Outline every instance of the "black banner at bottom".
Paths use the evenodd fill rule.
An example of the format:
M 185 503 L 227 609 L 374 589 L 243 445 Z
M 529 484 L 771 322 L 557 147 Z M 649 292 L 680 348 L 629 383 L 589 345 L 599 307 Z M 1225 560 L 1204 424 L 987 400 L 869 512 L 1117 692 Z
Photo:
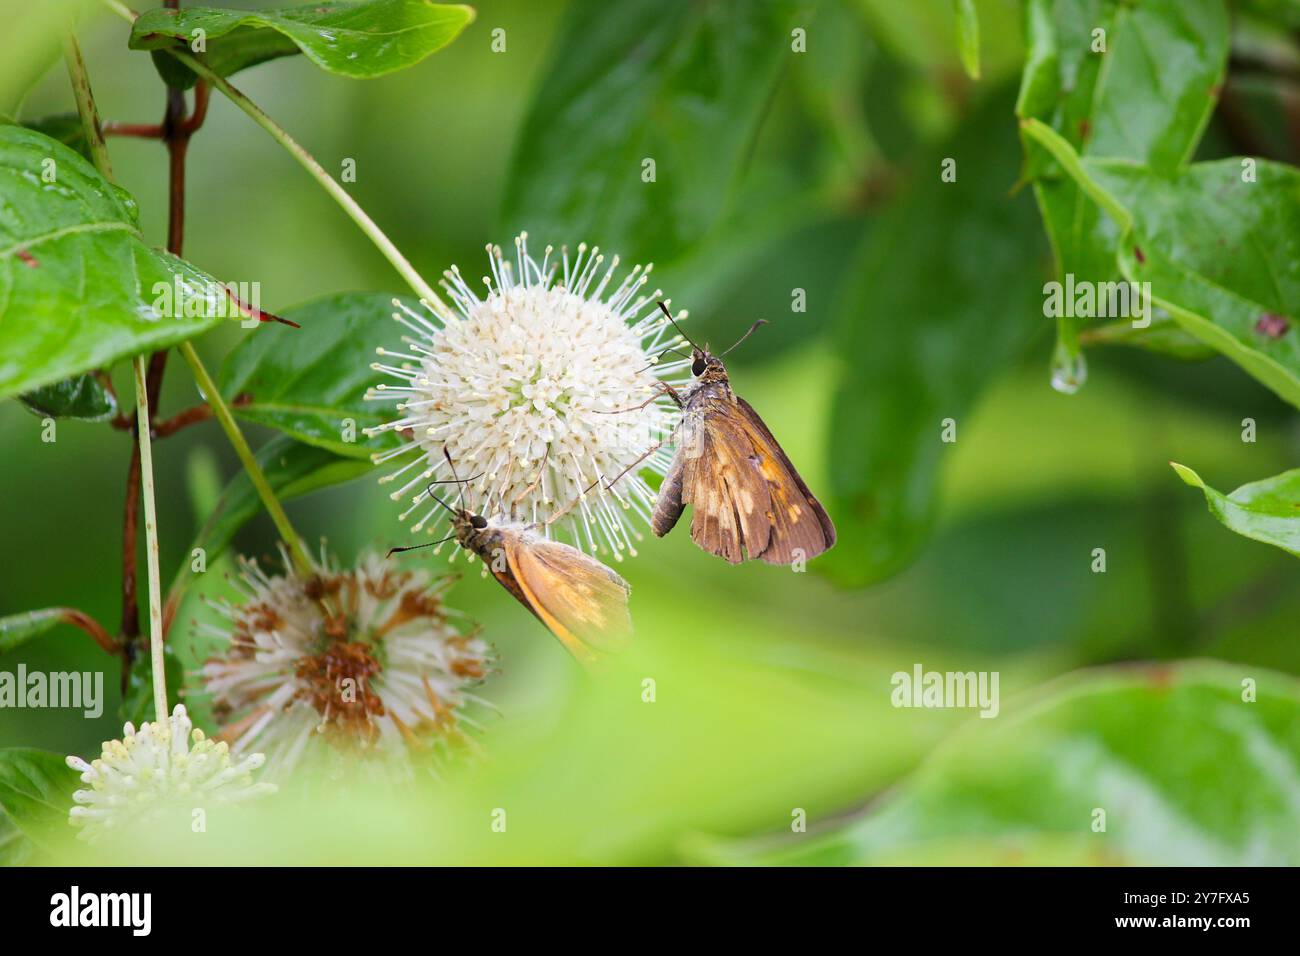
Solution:
M 856 933 L 923 927 L 926 942 L 979 930 L 992 939 L 1042 940 L 1044 930 L 1065 937 L 1105 935 L 1186 940 L 1193 933 L 1226 943 L 1259 929 L 1275 932 L 1296 926 L 1293 871 L 1269 869 L 882 869 L 878 870 L 540 869 L 34 869 L 0 870 L 0 939 L 9 942 L 35 934 L 92 934 L 126 943 L 149 940 L 177 941 L 236 931 L 245 939 L 341 942 L 339 933 L 362 932 L 369 943 L 389 932 L 406 936 L 422 921 L 468 929 L 476 924 L 488 939 L 509 927 L 567 934 L 607 922 L 664 931 L 678 925 L 695 935 L 715 931 L 734 941 L 747 935 L 764 936 L 776 928 L 813 930 L 818 938 L 839 928 Z

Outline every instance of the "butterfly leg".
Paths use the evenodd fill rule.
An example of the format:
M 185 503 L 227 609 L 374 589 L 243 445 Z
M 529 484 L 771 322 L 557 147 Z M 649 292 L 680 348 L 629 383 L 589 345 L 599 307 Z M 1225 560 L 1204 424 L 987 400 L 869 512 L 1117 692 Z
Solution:
M 675 432 L 675 428 L 673 432 L 653 445 L 622 471 L 611 481 L 606 481 L 605 488 L 610 488 L 630 472 L 643 462 L 651 455 L 673 439 Z
M 598 412 L 605 414 L 619 414 L 643 409 L 664 395 L 668 395 L 679 407 L 683 407 L 684 403 L 676 389 L 667 382 L 658 382 L 656 393 L 639 405 L 626 408 Z
M 548 444 L 545 452 L 538 469 L 537 477 L 509 503 L 512 512 L 515 505 L 533 492 L 538 487 L 542 480 L 549 457 L 551 446 Z

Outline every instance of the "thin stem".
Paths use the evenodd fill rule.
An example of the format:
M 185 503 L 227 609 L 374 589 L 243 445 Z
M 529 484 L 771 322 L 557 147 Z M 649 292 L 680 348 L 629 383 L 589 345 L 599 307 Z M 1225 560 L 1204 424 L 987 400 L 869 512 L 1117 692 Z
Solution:
M 201 404 L 185 410 L 169 418 L 155 421 L 153 429 L 156 437 L 161 438 L 166 437 L 186 427 L 206 420 L 212 416 L 211 405 Z
M 163 631 L 159 552 L 150 430 L 147 426 L 136 429 L 139 440 L 141 488 L 144 504 L 147 573 L 148 577 L 150 624 L 150 644 L 155 708 L 158 722 L 166 722 L 168 715 L 164 662 Z M 150 420 L 145 356 L 139 355 L 134 358 L 137 421 L 146 423 Z
M 127 22 L 132 23 L 138 18 L 139 14 L 123 3 L 118 0 L 102 0 L 105 6 L 125 19 Z
M 445 310 L 445 303 L 355 200 L 326 171 L 315 158 L 245 95 L 187 51 L 180 49 L 167 49 L 170 54 L 221 92 L 285 148 L 347 213 L 421 299 Z M 104 4 L 131 23 L 139 15 L 117 0 L 102 0 Z
M 78 609 L 67 607 L 60 609 L 60 617 L 65 622 L 80 629 L 87 634 L 104 650 L 111 655 L 116 656 L 119 652 L 119 648 L 113 639 L 99 622 L 88 614 Z
M 148 440 L 148 427 L 142 439 L 137 428 L 137 442 L 133 442 L 126 483 L 123 526 L 121 645 L 124 656 L 123 678 L 125 682 L 133 651 L 133 643 L 139 632 L 139 619 L 136 570 L 136 550 L 138 517 L 141 487 L 142 444 Z M 65 58 L 84 134 L 90 146 L 92 159 L 99 172 L 111 183 L 114 179 L 106 144 L 104 140 L 86 67 L 74 36 L 70 32 L 65 41 Z M 147 409 L 149 404 L 147 393 L 137 388 L 137 409 L 142 398 Z
M 167 92 L 167 101 L 165 117 L 162 125 L 169 158 L 169 208 L 167 243 L 168 251 L 177 256 L 182 254 L 185 216 L 185 164 L 190 133 L 184 129 L 186 114 L 186 103 L 184 94 L 181 90 L 169 88 Z
M 113 121 L 107 121 L 101 124 L 102 133 L 106 136 L 118 136 L 159 139 L 163 137 L 163 130 L 160 124 L 129 123 Z
M 281 504 L 272 490 L 227 405 L 191 343 L 187 341 L 179 345 L 180 352 L 191 368 L 202 391 L 233 447 L 280 535 L 288 547 L 295 566 L 305 577 L 315 573 L 311 563 Z
M 445 309 L 444 304 L 434 289 L 430 286 L 367 213 L 319 163 L 314 157 L 245 95 L 189 53 L 171 49 L 172 55 L 198 74 L 206 78 L 211 85 L 221 92 L 281 144 L 347 213 L 421 299 Z
M 124 648 L 130 648 L 134 640 L 139 634 L 139 618 L 136 576 L 137 572 L 136 551 L 140 489 L 140 447 L 138 441 L 133 442 L 126 482 L 123 527 L 122 593 L 121 635 Z
M 89 146 L 94 164 L 106 179 L 113 182 L 113 174 L 107 147 L 100 124 L 85 64 L 75 38 L 70 32 L 65 39 L 65 59 L 85 137 Z

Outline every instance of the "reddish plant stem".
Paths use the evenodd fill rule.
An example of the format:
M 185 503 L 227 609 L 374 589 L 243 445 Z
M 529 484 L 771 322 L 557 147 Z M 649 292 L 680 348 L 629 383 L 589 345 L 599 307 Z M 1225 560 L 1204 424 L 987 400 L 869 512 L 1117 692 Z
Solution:
M 194 105 L 193 110 L 188 118 L 184 120 L 181 126 L 187 138 L 201 127 L 206 118 L 210 96 L 210 87 L 206 81 L 199 79 L 194 88 Z
M 139 624 L 136 579 L 136 547 L 140 490 L 140 459 L 138 442 L 133 442 L 126 484 L 126 498 L 124 510 L 123 539 L 122 592 L 123 597 L 120 636 L 122 646 L 129 656 L 134 640 L 139 636 Z M 123 672 L 124 681 L 129 665 L 129 657 Z M 135 433 L 132 427 L 133 438 Z
M 153 436 L 160 438 L 165 437 L 193 424 L 209 419 L 213 413 L 211 408 L 208 404 L 204 403 L 185 410 L 170 418 L 160 421 L 154 421 Z
M 111 655 L 116 656 L 119 651 L 118 645 L 115 641 L 98 621 L 86 613 L 74 608 L 63 608 L 61 616 L 62 621 L 73 626 L 77 627 L 86 633 L 104 650 Z
M 191 131 L 186 128 L 186 106 L 184 94 L 180 89 L 168 88 L 167 105 L 163 123 L 163 137 L 169 153 L 169 213 L 167 247 L 169 252 L 180 256 L 183 244 L 185 175 L 185 160 Z
M 159 124 L 127 123 L 109 121 L 102 124 L 102 133 L 106 136 L 120 136 L 142 138 L 161 139 L 163 135 L 163 127 Z
M 168 151 L 168 188 L 169 204 L 167 250 L 177 256 L 182 254 L 184 235 L 185 201 L 185 163 L 189 139 L 202 125 L 206 117 L 210 91 L 206 83 L 200 82 L 195 87 L 193 112 L 188 115 L 183 91 L 168 88 L 163 122 L 157 128 L 157 137 L 165 143 Z M 139 635 L 139 618 L 136 573 L 136 544 L 140 498 L 140 461 L 136 421 L 130 421 L 134 441 L 127 484 L 127 498 L 124 518 L 122 643 L 125 649 L 124 681 L 132 660 L 135 640 Z M 168 353 L 166 349 L 151 354 L 146 377 L 146 391 L 151 416 L 156 415 Z M 181 413 L 160 423 L 156 419 L 148 424 L 153 434 L 166 435 L 210 416 L 212 411 L 206 405 Z M 153 131 L 145 127 L 136 127 L 138 134 L 153 136 Z M 126 417 L 120 414 L 114 424 L 118 427 L 126 427 Z M 179 0 L 170 0 L 164 5 L 173 9 L 179 8 Z

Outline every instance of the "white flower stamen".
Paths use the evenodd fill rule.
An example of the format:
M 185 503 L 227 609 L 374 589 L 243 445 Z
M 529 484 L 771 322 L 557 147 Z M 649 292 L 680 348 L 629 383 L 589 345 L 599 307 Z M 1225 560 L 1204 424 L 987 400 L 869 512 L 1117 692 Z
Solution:
M 544 523 L 568 506 L 573 509 L 543 531 L 555 529 L 577 546 L 621 559 L 641 537 L 632 520 L 647 520 L 654 496 L 642 472 L 665 473 L 671 457 L 667 446 L 646 454 L 673 430 L 678 410 L 659 382 L 677 385 L 690 359 L 661 354 L 683 341 L 655 305 L 663 291 L 645 292 L 652 266 L 636 266 L 615 284 L 619 261 L 581 243 L 574 258 L 563 247 L 557 260 L 549 245 L 540 262 L 529 254 L 526 232 L 515 240 L 515 256 L 507 260 L 499 247 L 488 246 L 490 275 L 483 277 L 487 295 L 476 295 L 455 265 L 444 273 L 445 308 L 422 302 L 425 315 L 396 299 L 395 320 L 419 339 L 403 335 L 406 354 L 380 349 L 374 369 L 399 381 L 377 385 L 366 397 L 394 402 L 399 416 L 367 433 L 398 432 L 409 438 L 401 447 L 374 454 L 376 464 L 413 456 L 379 480 L 399 484 L 390 497 L 409 501 L 399 516 L 416 532 L 444 534 L 447 512 L 432 496 L 448 501 L 461 499 L 483 515 Z M 462 489 L 445 481 L 466 478 Z
M 88 763 L 80 757 L 68 756 L 67 763 L 91 789 L 76 790 L 69 820 L 81 828 L 78 838 L 96 842 L 110 832 L 130 836 L 161 825 L 179 826 L 189 832 L 192 811 L 200 794 L 205 808 L 237 803 L 275 791 L 273 784 L 253 782 L 253 773 L 266 762 L 263 753 L 234 756 L 226 743 L 213 741 L 193 726 L 183 705 L 177 704 L 166 723 L 143 723 L 138 731 L 129 722 L 124 725 L 122 739 L 104 742 L 100 757 Z

